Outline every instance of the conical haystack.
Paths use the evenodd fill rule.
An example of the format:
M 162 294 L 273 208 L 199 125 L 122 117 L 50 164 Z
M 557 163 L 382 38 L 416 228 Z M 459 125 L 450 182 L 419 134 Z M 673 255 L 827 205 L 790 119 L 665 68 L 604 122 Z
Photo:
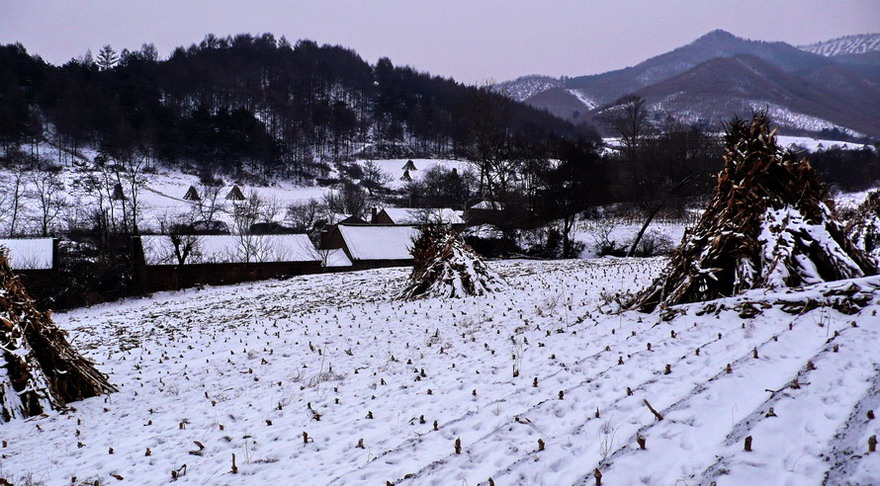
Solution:
M 464 242 L 461 236 L 440 226 L 428 226 L 423 228 L 421 235 L 415 242 L 412 251 L 415 260 L 415 264 L 407 285 L 400 295 L 401 299 L 414 299 L 426 297 L 457 298 L 472 295 L 480 295 L 499 290 L 503 287 L 503 280 L 494 272 L 490 270 L 486 264 L 474 250 Z
M 232 188 L 226 196 L 225 200 L 239 201 L 243 201 L 246 199 L 240 188 L 237 185 Z
M 197 190 L 194 186 L 189 186 L 189 188 L 183 198 L 184 200 L 195 201 L 200 201 L 201 199 L 199 194 Z
M 79 400 L 115 390 L 103 374 L 94 368 L 92 362 L 81 356 L 66 340 L 66 333 L 54 325 L 48 312 L 39 312 L 17 277 L 12 272 L 8 264 L 6 251 L 0 248 L 0 423 L 17 418 L 37 415 L 51 409 L 63 409 L 66 403 Z
M 696 227 L 687 235 L 660 278 L 638 296 L 634 307 L 647 313 L 657 307 L 710 300 L 735 294 L 745 289 L 790 287 L 875 274 L 877 270 L 875 261 L 851 242 L 842 226 L 835 218 L 826 188 L 818 181 L 814 170 L 806 159 L 798 159 L 794 153 L 780 149 L 764 115 L 758 113 L 750 123 L 736 119 L 728 125 L 725 141 L 724 169 L 719 173 L 715 193 Z

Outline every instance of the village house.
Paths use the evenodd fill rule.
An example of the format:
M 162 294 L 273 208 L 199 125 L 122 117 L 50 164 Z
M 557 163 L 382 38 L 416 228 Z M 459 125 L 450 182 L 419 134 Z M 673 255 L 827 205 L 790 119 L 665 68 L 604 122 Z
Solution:
M 371 268 L 412 265 L 414 259 L 410 253 L 414 240 L 418 237 L 420 230 L 414 226 L 392 225 L 344 225 L 340 224 L 331 230 L 325 244 L 327 249 L 341 249 L 352 265 L 353 269 L 357 270 Z

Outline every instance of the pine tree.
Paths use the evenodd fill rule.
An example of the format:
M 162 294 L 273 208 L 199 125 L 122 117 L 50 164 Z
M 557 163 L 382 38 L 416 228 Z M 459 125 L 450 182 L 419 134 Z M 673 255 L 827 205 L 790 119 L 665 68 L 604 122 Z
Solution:
M 108 44 L 103 46 L 98 55 L 96 62 L 100 70 L 108 70 L 113 68 L 119 61 L 119 56 L 115 50 Z

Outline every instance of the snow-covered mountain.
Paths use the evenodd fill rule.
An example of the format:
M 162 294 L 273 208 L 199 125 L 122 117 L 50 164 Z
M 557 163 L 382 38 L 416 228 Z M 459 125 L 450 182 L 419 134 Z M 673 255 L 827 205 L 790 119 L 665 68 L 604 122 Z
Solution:
M 871 34 L 851 35 L 807 45 L 798 46 L 799 49 L 812 53 L 828 57 L 832 57 L 851 54 L 862 54 L 870 52 L 880 51 L 880 33 Z
M 880 51 L 866 52 L 869 45 L 880 45 L 880 34 L 872 44 L 868 36 L 838 39 L 835 58 L 809 52 L 782 42 L 768 42 L 744 39 L 721 30 L 715 30 L 686 45 L 627 68 L 601 74 L 560 79 L 532 76 L 496 85 L 497 91 L 574 122 L 590 122 L 597 113 L 624 94 L 635 93 L 645 98 L 658 113 L 674 113 L 684 120 L 717 125 L 734 115 L 748 116 L 753 109 L 765 108 L 777 114 L 781 127 L 790 133 L 835 130 L 855 136 L 864 135 L 880 137 L 880 85 L 876 81 L 880 75 Z M 845 40 L 852 46 L 850 50 L 844 50 Z

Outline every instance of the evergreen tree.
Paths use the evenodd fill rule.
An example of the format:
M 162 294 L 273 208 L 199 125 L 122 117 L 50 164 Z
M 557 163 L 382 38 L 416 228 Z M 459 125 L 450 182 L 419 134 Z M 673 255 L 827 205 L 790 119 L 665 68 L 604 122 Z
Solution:
M 115 50 L 108 44 L 103 46 L 98 55 L 96 62 L 100 70 L 108 70 L 113 68 L 119 61 L 119 56 Z

